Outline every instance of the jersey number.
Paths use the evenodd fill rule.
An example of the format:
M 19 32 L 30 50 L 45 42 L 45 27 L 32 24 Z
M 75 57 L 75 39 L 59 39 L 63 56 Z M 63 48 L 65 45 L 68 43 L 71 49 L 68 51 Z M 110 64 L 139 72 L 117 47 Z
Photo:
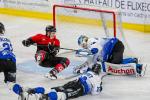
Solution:
M 12 45 L 9 43 L 3 43 L 3 47 L 5 51 L 6 50 L 12 51 L 13 49 L 12 50 Z

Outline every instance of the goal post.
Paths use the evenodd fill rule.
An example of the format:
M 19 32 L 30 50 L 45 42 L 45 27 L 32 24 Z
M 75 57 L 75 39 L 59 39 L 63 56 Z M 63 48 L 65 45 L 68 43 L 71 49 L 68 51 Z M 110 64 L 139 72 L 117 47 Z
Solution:
M 65 48 L 69 48 L 76 49 L 80 46 L 77 45 L 77 39 L 79 35 L 86 35 L 92 37 L 104 38 L 107 37 L 116 37 L 120 39 L 124 44 L 125 46 L 124 57 L 135 57 L 135 55 L 134 53 L 129 46 L 122 28 L 122 23 L 121 14 L 118 10 L 114 9 L 102 8 L 96 8 L 84 7 L 76 5 L 54 5 L 53 8 L 53 24 L 56 28 L 58 33 L 58 36 L 61 37 L 62 42 L 61 43 Z
M 116 36 L 116 17 L 115 12 L 107 10 L 94 9 L 90 8 L 86 8 L 74 6 L 58 5 L 54 5 L 53 8 L 53 24 L 56 28 L 56 9 L 59 8 L 65 8 L 77 10 L 89 11 L 98 12 L 104 13 L 108 13 L 112 14 L 113 18 L 113 33 L 115 38 Z

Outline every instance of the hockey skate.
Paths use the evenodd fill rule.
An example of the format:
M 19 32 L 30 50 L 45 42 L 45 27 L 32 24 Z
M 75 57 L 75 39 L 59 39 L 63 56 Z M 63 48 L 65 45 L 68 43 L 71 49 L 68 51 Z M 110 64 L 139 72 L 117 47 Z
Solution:
M 54 73 L 56 73 L 55 70 L 51 70 L 48 74 L 47 72 L 44 77 L 47 78 L 51 79 L 52 80 L 56 80 L 57 78 L 56 74 Z
M 147 64 L 140 64 L 141 67 L 137 69 L 137 72 L 136 77 L 143 77 L 144 76 L 146 72 Z
M 48 95 L 49 94 L 42 94 L 39 98 L 39 100 L 49 100 Z

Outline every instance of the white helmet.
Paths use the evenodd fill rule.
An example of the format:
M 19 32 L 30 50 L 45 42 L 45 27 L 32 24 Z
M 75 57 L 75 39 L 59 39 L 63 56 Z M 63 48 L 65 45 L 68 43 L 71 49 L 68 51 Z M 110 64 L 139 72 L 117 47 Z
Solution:
M 87 46 L 88 37 L 84 35 L 81 35 L 78 39 L 78 45 L 84 48 L 88 47 Z

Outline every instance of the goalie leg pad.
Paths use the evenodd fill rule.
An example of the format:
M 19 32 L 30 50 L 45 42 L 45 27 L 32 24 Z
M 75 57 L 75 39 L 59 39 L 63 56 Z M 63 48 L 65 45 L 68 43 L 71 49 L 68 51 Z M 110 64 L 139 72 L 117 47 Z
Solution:
M 106 72 L 106 73 L 114 75 L 135 75 L 136 73 L 136 64 L 135 63 L 123 64 L 114 64 L 105 62 Z

